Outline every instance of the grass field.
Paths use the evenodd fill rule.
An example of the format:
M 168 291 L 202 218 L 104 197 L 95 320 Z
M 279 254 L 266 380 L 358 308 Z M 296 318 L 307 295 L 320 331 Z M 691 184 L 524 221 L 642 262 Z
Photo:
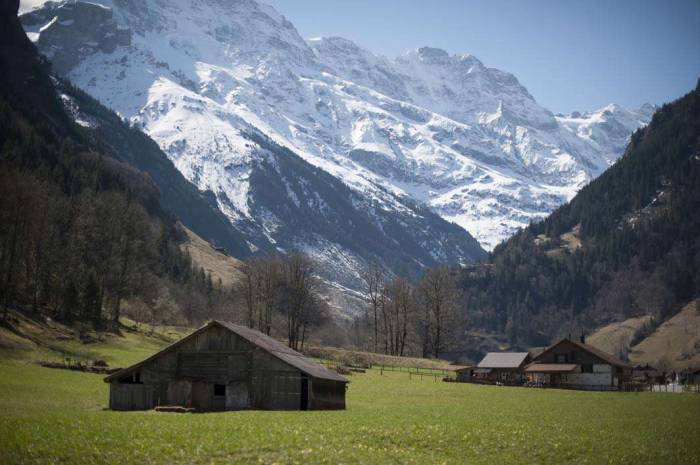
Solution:
M 700 396 L 692 394 L 600 393 L 496 387 L 436 382 L 431 378 L 409 380 L 407 373 L 370 371 L 351 376 L 346 412 L 273 412 L 255 411 L 197 414 L 175 414 L 148 412 L 112 412 L 104 410 L 109 390 L 99 375 L 44 368 L 31 363 L 26 351 L 13 358 L 4 350 L 0 357 L 0 463 L 157 464 L 264 463 L 431 463 L 510 464 L 560 463 L 593 464 L 700 464 Z M 132 353 L 113 340 L 91 346 L 91 353 L 110 360 L 113 365 L 126 365 L 145 355 L 157 343 L 138 334 L 126 335 L 138 349 Z

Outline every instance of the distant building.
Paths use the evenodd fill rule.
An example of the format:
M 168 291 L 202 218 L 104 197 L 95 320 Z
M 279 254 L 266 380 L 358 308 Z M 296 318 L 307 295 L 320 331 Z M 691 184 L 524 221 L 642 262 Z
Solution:
M 114 410 L 145 410 L 159 406 L 182 406 L 204 411 L 250 409 L 277 409 L 294 410 L 345 409 L 346 378 L 310 360 L 271 337 L 247 327 L 220 321 L 212 321 L 196 331 L 141 362 L 104 378 L 110 385 L 109 407 Z
M 455 370 L 456 374 L 456 381 L 461 382 L 466 382 L 470 381 L 473 375 L 474 366 L 466 366 Z
M 567 339 L 563 339 L 546 349 L 534 359 L 532 363 L 524 369 L 530 382 L 537 385 L 565 387 L 584 389 L 614 390 L 619 388 L 621 384 L 630 380 L 632 376 L 632 366 L 603 351 L 584 343 Z
M 680 375 L 680 379 L 682 384 L 696 385 L 700 384 L 700 368 L 688 368 L 681 371 Z
M 530 352 L 490 352 L 483 358 L 472 372 L 473 379 L 495 382 L 500 382 L 506 384 L 518 384 L 524 381 L 524 368 L 531 360 Z
M 653 382 L 663 382 L 663 372 L 653 367 L 647 363 L 648 364 L 642 365 L 638 365 L 634 367 L 632 372 L 632 376 L 635 381 L 652 383 Z

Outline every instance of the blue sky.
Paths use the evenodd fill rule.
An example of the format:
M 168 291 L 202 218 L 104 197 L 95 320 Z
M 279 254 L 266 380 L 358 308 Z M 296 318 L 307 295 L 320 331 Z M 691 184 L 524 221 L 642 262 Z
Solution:
M 428 0 L 261 0 L 272 5 L 293 23 L 304 37 L 333 36 L 345 37 L 376 53 L 391 57 L 424 45 L 439 47 L 451 53 L 470 53 L 482 60 L 485 65 L 512 72 L 540 103 L 555 112 L 596 109 L 612 101 L 632 109 L 646 102 L 658 104 L 677 98 L 694 88 L 700 73 L 700 0 L 637 1 L 617 0 L 587 2 L 568 0 L 553 1 L 497 0 L 488 1 Z

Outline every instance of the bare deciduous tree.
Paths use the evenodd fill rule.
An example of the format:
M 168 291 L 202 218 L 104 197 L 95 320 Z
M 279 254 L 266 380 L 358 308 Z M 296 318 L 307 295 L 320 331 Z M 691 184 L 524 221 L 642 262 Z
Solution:
M 310 328 L 321 325 L 328 314 L 327 304 L 320 298 L 317 288 L 317 279 L 314 274 L 315 264 L 309 256 L 300 252 L 293 252 L 286 255 L 276 255 L 255 258 L 248 261 L 243 269 L 243 278 L 236 289 L 245 310 L 244 320 L 249 327 L 255 328 L 269 335 L 273 332 L 274 322 L 280 320 L 286 334 L 288 345 L 296 350 L 302 348 L 306 342 Z
M 381 302 L 383 295 L 383 290 L 385 282 L 385 277 L 382 268 L 376 263 L 371 263 L 362 273 L 362 278 L 365 284 L 365 292 L 367 297 L 370 316 L 367 320 L 371 320 L 373 324 L 373 344 L 374 352 L 378 352 L 379 334 L 379 321 Z
M 383 303 L 387 317 L 387 324 L 385 328 L 385 336 L 388 341 L 389 354 L 394 355 L 403 356 L 406 348 L 406 343 L 413 318 L 415 317 L 414 290 L 411 284 L 403 278 L 398 277 L 391 280 L 386 287 L 385 296 Z
M 460 293 L 453 272 L 449 267 L 444 266 L 431 269 L 425 274 L 420 283 L 419 288 L 420 300 L 423 307 L 422 329 L 423 347 L 423 356 L 427 356 L 430 352 L 435 357 L 439 357 L 441 353 L 444 353 L 453 341 Z

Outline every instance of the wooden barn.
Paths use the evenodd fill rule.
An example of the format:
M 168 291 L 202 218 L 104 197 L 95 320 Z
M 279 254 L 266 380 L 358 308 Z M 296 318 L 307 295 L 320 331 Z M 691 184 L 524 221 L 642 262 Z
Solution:
M 177 406 L 190 407 L 202 411 L 253 409 L 299 410 L 344 409 L 347 379 L 340 375 L 312 361 L 271 337 L 250 328 L 221 321 L 213 321 L 141 362 L 117 372 L 104 379 L 110 386 L 109 408 L 115 410 L 145 410 L 160 406 Z

